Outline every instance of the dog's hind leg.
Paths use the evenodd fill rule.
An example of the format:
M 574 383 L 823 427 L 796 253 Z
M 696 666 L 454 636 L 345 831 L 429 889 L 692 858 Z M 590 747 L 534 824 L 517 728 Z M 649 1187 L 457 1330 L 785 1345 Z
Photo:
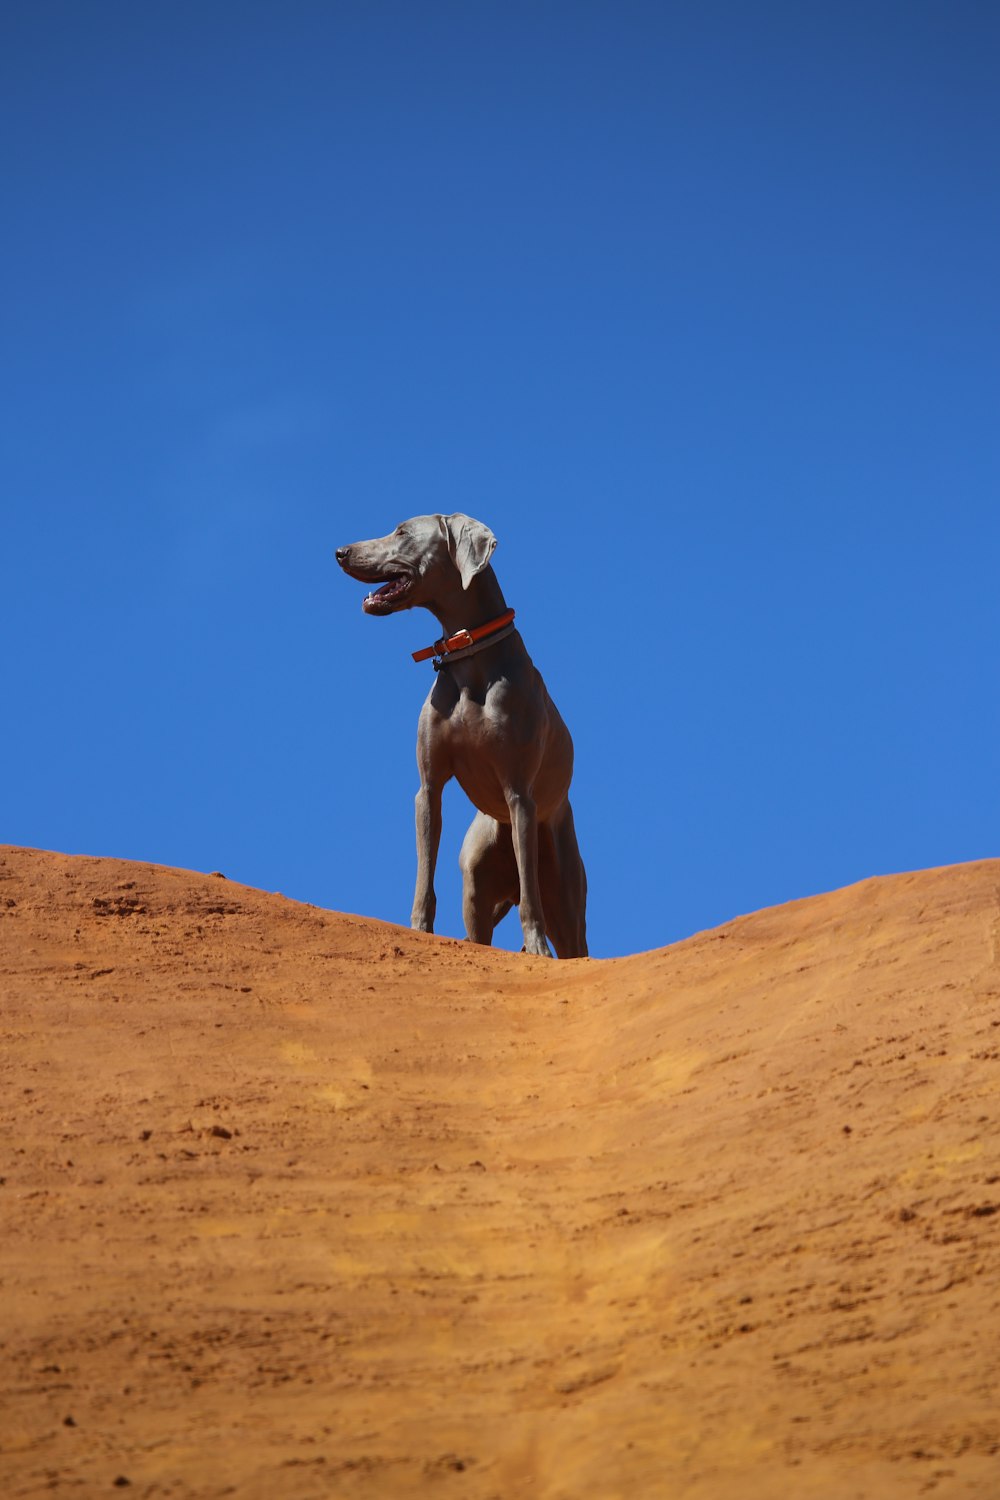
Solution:
M 467 939 L 490 946 L 496 925 L 518 901 L 519 891 L 517 869 L 509 826 L 501 824 L 482 812 L 477 812 L 464 838 L 459 860 L 463 878 L 463 914 Z

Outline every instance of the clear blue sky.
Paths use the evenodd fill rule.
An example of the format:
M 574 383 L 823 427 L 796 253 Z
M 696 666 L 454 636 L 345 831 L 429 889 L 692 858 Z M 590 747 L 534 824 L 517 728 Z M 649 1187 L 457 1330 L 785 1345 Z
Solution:
M 496 571 L 578 747 L 574 802 L 589 875 L 591 951 L 600 956 L 656 947 L 744 912 L 881 873 L 1000 854 L 998 663 L 1000 502 L 1000 8 L 977 0 L 818 3 L 472 3 L 468 0 L 223 3 L 9 0 L 0 23 L 0 111 L 3 117 L 2 550 L 4 711 L 0 739 L 0 841 L 204 869 L 325 906 L 407 922 L 412 894 L 415 720 L 432 675 L 408 655 L 437 632 L 423 611 L 371 620 L 331 553 L 420 512 L 466 510 L 497 532 Z M 438 931 L 461 934 L 456 854 L 471 811 L 457 788 L 446 798 Z

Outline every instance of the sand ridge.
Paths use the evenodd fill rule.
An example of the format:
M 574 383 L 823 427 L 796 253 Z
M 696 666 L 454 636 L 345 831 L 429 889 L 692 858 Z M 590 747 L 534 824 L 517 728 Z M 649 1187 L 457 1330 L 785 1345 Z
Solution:
M 936 1496 L 1000 1494 L 1000 1145 L 1000 861 L 888 877 L 749 916 L 666 949 L 626 959 L 547 963 L 305 906 L 209 874 L 0 847 L 0 1345 L 0 1476 L 4 1494 L 335 1497 L 452 1494 L 482 1500 L 638 1497 Z

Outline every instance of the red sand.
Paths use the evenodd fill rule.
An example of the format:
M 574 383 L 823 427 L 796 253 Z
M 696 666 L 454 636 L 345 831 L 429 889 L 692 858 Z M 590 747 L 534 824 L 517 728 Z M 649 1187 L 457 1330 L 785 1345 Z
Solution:
M 748 917 L 659 952 L 614 961 L 554 963 L 482 949 L 297 904 L 208 875 L 0 848 L 0 1346 L 0 1493 L 309 1499 L 430 1495 L 537 1500 L 784 1500 L 1000 1495 L 1000 861 L 881 879 Z

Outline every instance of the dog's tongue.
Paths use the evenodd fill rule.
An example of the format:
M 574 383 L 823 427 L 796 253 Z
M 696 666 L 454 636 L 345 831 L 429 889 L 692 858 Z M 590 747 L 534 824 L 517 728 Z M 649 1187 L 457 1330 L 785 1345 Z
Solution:
M 405 580 L 398 578 L 384 584 L 368 596 L 370 598 L 380 598 L 384 599 L 389 597 L 401 589 Z

